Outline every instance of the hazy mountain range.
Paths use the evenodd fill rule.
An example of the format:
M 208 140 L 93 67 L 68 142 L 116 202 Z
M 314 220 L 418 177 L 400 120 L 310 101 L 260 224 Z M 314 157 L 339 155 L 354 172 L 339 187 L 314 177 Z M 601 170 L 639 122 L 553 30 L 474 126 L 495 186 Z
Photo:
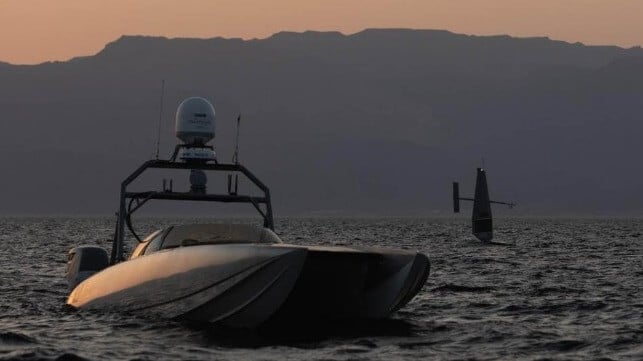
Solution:
M 168 157 L 177 141 L 173 135 L 174 112 L 181 99 L 198 94 L 212 100 L 217 110 L 217 137 L 214 143 L 220 160 L 231 160 L 236 115 L 242 113 L 240 159 L 271 187 L 276 215 L 450 215 L 451 180 L 460 180 L 463 195 L 472 194 L 476 168 L 485 160 L 492 198 L 516 201 L 520 206 L 507 215 L 643 215 L 643 170 L 640 159 L 643 149 L 643 50 L 567 43 L 541 38 L 484 37 L 460 35 L 441 30 L 368 30 L 348 36 L 333 32 L 278 33 L 268 39 L 173 39 L 133 36 L 121 37 L 94 56 L 32 66 L 17 66 L 0 62 L 0 161 L 2 165 L 0 214 L 109 214 L 116 210 L 120 181 L 155 152 L 161 78 L 166 80 L 161 143 L 161 156 Z

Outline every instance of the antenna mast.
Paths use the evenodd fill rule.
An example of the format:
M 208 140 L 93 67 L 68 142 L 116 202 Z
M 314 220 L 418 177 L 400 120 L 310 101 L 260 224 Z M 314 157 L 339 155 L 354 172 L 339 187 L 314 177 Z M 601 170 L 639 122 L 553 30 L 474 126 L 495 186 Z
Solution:
M 228 194 L 235 196 L 238 194 L 238 174 L 234 174 L 234 178 L 233 179 L 232 174 L 228 174 Z M 232 158 L 232 162 L 236 165 L 239 165 L 239 132 L 241 115 L 239 113 L 237 120 L 236 142 L 235 146 L 235 150 Z
M 239 164 L 239 137 L 241 114 L 239 114 L 237 120 L 236 140 L 235 145 L 235 149 L 234 154 L 232 160 L 234 164 Z
M 159 118 L 157 132 L 156 153 L 155 157 L 158 161 L 159 157 L 160 142 L 161 132 L 161 127 L 163 112 L 164 91 L 165 81 L 166 80 L 162 79 L 161 84 L 160 108 Z

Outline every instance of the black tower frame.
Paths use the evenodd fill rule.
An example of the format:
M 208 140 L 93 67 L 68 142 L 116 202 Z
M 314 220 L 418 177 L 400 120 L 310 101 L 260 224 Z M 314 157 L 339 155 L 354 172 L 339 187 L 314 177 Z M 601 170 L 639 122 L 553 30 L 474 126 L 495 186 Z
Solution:
M 151 199 L 164 200 L 199 201 L 233 203 L 251 203 L 262 217 L 264 227 L 274 230 L 274 222 L 269 188 L 251 172 L 241 164 L 209 164 L 203 161 L 193 161 L 179 162 L 168 160 L 151 160 L 144 163 L 121 183 L 120 196 L 120 202 L 115 233 L 113 241 L 110 263 L 115 264 L 124 260 L 123 253 L 123 247 L 126 224 L 134 235 L 138 238 L 131 226 L 131 215 Z M 175 192 L 171 190 L 135 192 L 128 191 L 127 187 L 148 169 L 167 169 L 196 170 L 241 173 L 259 189 L 263 192 L 263 196 L 238 195 L 236 191 L 232 192 L 229 185 L 228 194 L 214 194 L 190 192 Z M 263 203 L 265 210 L 260 207 Z

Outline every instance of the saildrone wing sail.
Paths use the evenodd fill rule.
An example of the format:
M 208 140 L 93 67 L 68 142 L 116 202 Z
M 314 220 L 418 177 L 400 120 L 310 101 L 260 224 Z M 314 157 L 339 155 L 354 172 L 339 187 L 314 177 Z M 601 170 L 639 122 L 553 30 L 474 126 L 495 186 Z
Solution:
M 472 219 L 472 232 L 480 241 L 490 241 L 493 237 L 493 233 L 492 216 L 488 189 L 485 170 L 481 168 L 477 168 L 477 172 Z

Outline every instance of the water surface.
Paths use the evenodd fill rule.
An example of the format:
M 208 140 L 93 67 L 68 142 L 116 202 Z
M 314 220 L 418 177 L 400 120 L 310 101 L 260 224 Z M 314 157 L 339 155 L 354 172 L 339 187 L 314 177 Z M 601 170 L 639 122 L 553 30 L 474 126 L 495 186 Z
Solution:
M 81 244 L 99 244 L 109 248 L 114 226 L 112 218 L 2 218 L 0 227 L 0 360 L 115 359 L 160 360 L 164 359 L 221 360 L 388 360 L 396 359 L 487 360 L 493 359 L 560 360 L 643 360 L 643 220 L 613 219 L 607 220 L 497 219 L 496 240 L 510 244 L 506 246 L 481 245 L 468 234 L 468 220 L 386 219 L 279 219 L 276 225 L 277 232 L 287 243 L 395 247 L 419 250 L 430 256 L 431 274 L 424 288 L 408 305 L 389 320 L 360 324 L 345 324 L 279 334 L 238 333 L 136 315 L 74 311 L 65 306 L 67 287 L 63 277 L 68 248 Z M 139 223 L 142 233 L 174 223 L 184 223 L 190 220 L 147 219 Z

